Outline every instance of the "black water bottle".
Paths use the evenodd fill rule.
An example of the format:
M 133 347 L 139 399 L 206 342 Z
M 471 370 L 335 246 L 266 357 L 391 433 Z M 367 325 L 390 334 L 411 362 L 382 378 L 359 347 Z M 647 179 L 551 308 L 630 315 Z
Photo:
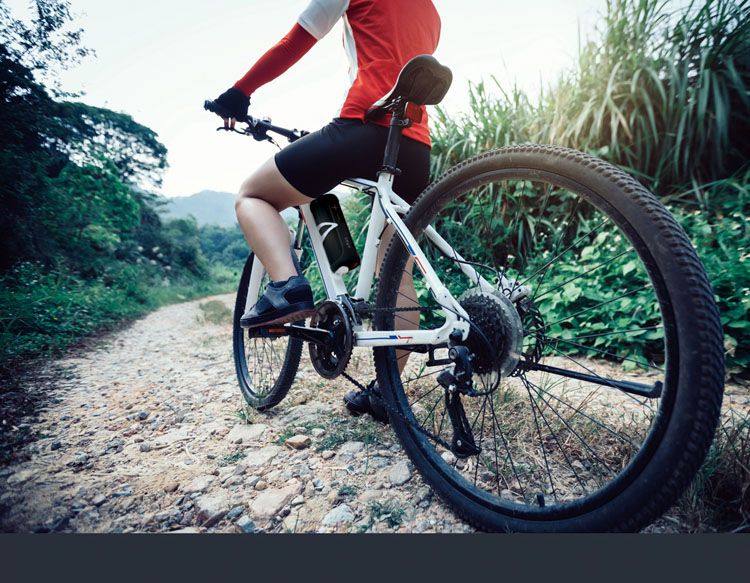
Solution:
M 360 264 L 360 259 L 344 217 L 338 198 L 334 194 L 330 193 L 319 197 L 309 204 L 320 235 L 322 239 L 325 252 L 333 272 L 337 272 L 342 266 L 352 270 Z

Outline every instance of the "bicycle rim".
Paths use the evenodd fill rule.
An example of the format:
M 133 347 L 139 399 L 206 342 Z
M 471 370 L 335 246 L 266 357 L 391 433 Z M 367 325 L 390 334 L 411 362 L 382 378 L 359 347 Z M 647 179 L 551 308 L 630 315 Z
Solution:
M 457 406 L 449 405 L 446 388 L 436 378 L 447 367 L 445 350 L 430 354 L 376 349 L 377 374 L 397 432 L 417 468 L 454 509 L 477 526 L 490 530 L 634 530 L 649 522 L 677 497 L 700 465 L 712 437 L 721 397 L 720 327 L 706 278 L 685 236 L 656 200 L 626 175 L 595 159 L 563 149 L 523 147 L 480 157 L 432 187 L 416 203 L 406 221 L 439 276 L 474 321 L 469 339 L 476 395 L 459 395 L 465 421 L 479 454 L 455 447 Z M 387 311 L 396 307 L 421 307 L 419 328 L 437 327 L 439 310 L 418 271 L 406 268 L 409 256 L 399 241 L 391 244 L 378 297 L 378 329 L 402 328 L 409 312 Z M 446 255 L 422 231 L 430 223 L 458 254 Z M 711 331 L 701 338 L 686 338 L 689 314 Z M 416 299 L 399 289 L 408 271 L 414 273 Z M 465 269 L 469 264 L 495 290 L 480 289 Z M 665 260 L 672 253 L 676 256 L 691 255 L 688 268 Z M 685 355 L 700 355 L 712 370 L 688 363 Z M 530 294 L 522 301 L 510 301 L 519 286 L 528 286 Z M 691 444 L 698 451 L 686 457 L 681 450 Z M 695 306 L 706 304 L 705 314 L 697 314 Z M 402 374 L 396 362 L 407 360 Z M 702 387 L 690 386 L 689 376 Z M 523 340 L 512 339 L 516 329 Z

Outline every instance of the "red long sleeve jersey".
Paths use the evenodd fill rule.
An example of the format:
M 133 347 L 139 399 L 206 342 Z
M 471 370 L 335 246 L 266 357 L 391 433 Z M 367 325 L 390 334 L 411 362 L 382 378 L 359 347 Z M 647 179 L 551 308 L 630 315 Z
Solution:
M 433 54 L 439 42 L 441 24 L 439 16 L 431 0 L 312 0 L 288 35 L 264 55 L 235 86 L 248 95 L 285 71 L 331 30 L 340 18 L 344 20 L 344 47 L 350 63 L 350 86 L 338 116 L 345 118 L 363 119 L 368 109 L 392 88 L 404 64 L 418 54 Z M 405 130 L 404 135 L 430 145 L 427 114 L 423 110 L 423 120 Z M 388 126 L 389 117 L 376 123 Z

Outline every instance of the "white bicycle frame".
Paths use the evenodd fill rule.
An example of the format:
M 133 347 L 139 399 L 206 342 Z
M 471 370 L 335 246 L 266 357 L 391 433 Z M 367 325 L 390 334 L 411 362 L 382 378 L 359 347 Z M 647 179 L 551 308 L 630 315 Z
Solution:
M 381 172 L 377 182 L 363 179 L 352 179 L 344 181 L 342 185 L 375 194 L 355 294 L 351 297 L 369 300 L 374 277 L 379 246 L 386 223 L 393 225 L 398 235 L 413 257 L 415 266 L 424 274 L 426 284 L 445 316 L 445 322 L 440 328 L 432 330 L 367 331 L 360 324 L 353 327 L 354 347 L 417 345 L 435 345 L 447 342 L 452 332 L 457 331 L 466 339 L 470 328 L 468 314 L 442 283 L 419 246 L 404 224 L 400 216 L 408 211 L 409 205 L 392 191 L 393 175 Z M 300 206 L 328 299 L 335 300 L 349 295 L 343 277 L 349 271 L 344 266 L 333 272 L 323 246 L 323 237 L 308 204 Z M 497 291 L 494 287 L 470 265 L 430 225 L 424 233 L 442 253 L 456 260 L 464 274 L 484 291 Z M 254 305 L 260 293 L 260 284 L 265 271 L 259 261 L 253 264 L 247 298 L 246 310 Z M 503 286 L 508 281 L 503 277 Z

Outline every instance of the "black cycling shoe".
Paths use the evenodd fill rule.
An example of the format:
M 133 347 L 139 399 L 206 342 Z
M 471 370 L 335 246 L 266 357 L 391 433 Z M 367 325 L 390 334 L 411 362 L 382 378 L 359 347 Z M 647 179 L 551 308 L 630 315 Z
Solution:
M 347 410 L 355 417 L 366 413 L 372 416 L 375 420 L 387 425 L 389 421 L 382 399 L 381 395 L 375 381 L 372 381 L 365 390 L 347 392 L 343 398 L 346 405 Z
M 241 317 L 240 324 L 241 328 L 252 328 L 301 320 L 313 314 L 315 310 L 311 288 L 306 278 L 302 276 L 294 276 L 285 281 L 269 283 L 264 293 L 250 310 Z

